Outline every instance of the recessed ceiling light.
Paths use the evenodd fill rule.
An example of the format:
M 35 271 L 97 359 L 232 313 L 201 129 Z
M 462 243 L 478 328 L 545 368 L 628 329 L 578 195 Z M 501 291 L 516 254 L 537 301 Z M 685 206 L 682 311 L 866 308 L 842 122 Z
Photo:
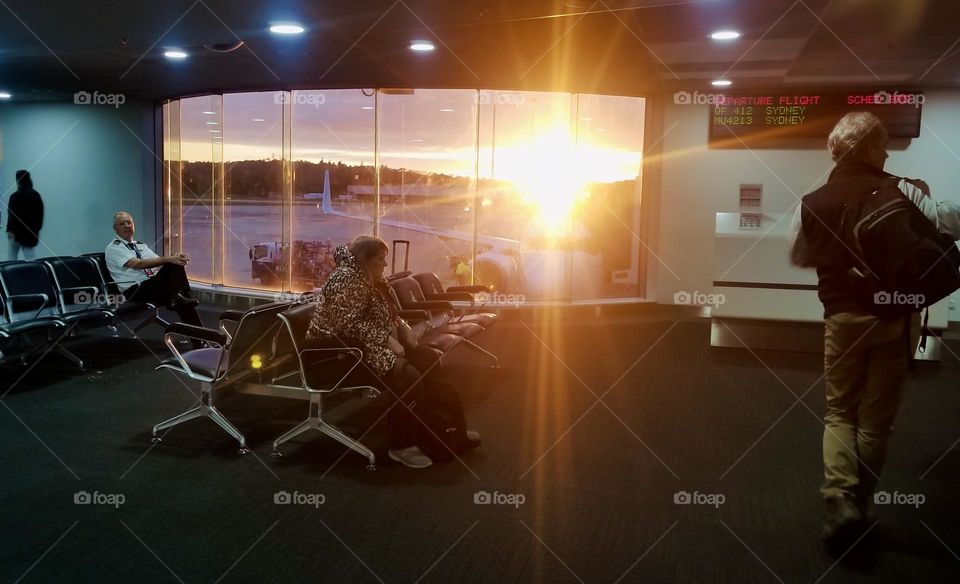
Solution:
M 451 108 L 441 108 L 440 111 L 443 112 L 452 112 L 455 111 Z
M 714 32 L 709 35 L 711 39 L 716 40 L 733 40 L 738 38 L 742 35 L 739 32 L 731 30 L 723 30 Z
M 221 130 L 211 129 L 213 130 L 209 130 L 209 132 L 214 133 L 219 133 L 220 131 Z
M 276 24 L 269 27 L 270 32 L 275 34 L 288 35 L 300 34 L 305 31 L 304 27 L 295 23 L 284 23 L 280 24 Z
M 265 120 L 261 118 L 253 118 L 252 121 L 255 122 L 264 122 Z
M 411 142 L 423 142 L 423 139 L 411 139 Z
M 179 49 L 169 49 L 164 51 L 164 56 L 170 59 L 183 59 L 187 58 L 188 54 L 186 51 Z
M 409 44 L 409 49 L 413 51 L 423 52 L 427 52 L 435 50 L 435 46 L 432 42 L 423 40 L 414 40 Z
M 362 108 L 360 109 L 367 110 L 371 110 L 375 109 L 374 106 L 362 106 Z
M 719 79 L 711 81 L 711 85 L 719 87 L 724 87 L 732 85 L 732 81 L 731 80 L 723 79 Z
M 13 95 L 8 92 L 0 92 L 0 99 L 11 99 Z
M 206 125 L 218 125 L 218 122 L 208 121 L 207 120 Z
M 212 111 L 204 111 L 203 114 L 208 115 L 216 115 L 216 112 Z

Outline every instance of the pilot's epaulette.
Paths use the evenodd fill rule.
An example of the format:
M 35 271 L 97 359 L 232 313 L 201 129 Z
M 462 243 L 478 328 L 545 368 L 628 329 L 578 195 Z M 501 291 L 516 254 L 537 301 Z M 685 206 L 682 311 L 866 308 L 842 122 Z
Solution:
M 111 243 L 114 245 L 118 245 L 122 243 L 121 240 L 117 239 L 116 239 Z

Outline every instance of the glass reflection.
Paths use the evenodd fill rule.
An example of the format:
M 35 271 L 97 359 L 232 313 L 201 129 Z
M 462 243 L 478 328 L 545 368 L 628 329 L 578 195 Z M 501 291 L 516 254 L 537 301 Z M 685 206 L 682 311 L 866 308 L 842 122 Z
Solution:
M 475 280 L 506 294 L 523 295 L 525 300 L 563 300 L 569 297 L 571 277 L 565 245 L 570 229 L 570 211 L 579 190 L 579 174 L 582 170 L 573 156 L 575 146 L 570 126 L 571 95 L 567 94 L 532 92 L 479 91 L 479 100 L 484 110 L 481 120 L 486 127 L 481 137 L 480 158 L 486 163 L 480 167 L 481 190 L 479 227 L 478 252 L 475 264 Z
M 411 94 L 380 94 L 380 235 L 395 251 L 396 271 L 435 272 L 446 285 L 456 284 L 458 268 L 461 279 L 469 279 L 469 264 L 472 258 L 475 190 L 476 92 L 471 90 L 417 90 Z M 391 245 L 396 241 L 409 241 L 409 258 L 404 244 Z
M 222 100 L 220 95 L 180 99 L 180 140 L 182 203 L 182 232 L 181 243 L 183 252 L 191 258 L 188 274 L 191 279 L 207 283 L 221 282 L 218 276 L 221 245 L 218 236 L 218 222 L 216 218 L 217 196 L 219 181 L 217 164 L 222 160 L 222 142 L 219 136 L 222 125 Z
M 480 283 L 527 300 L 565 301 L 641 296 L 640 188 L 645 102 L 640 98 L 537 92 L 450 90 L 382 91 L 348 89 L 234 94 L 183 99 L 164 107 L 165 160 L 182 159 L 178 181 L 174 163 L 166 174 L 167 223 L 173 233 L 182 219 L 180 244 L 192 257 L 191 278 L 238 287 L 306 291 L 321 286 L 332 267 L 332 248 L 362 234 L 377 234 L 389 243 L 409 241 L 409 270 L 435 272 L 446 285 Z M 396 270 L 402 270 L 407 249 L 399 244 Z M 176 207 L 177 185 L 182 191 L 182 206 Z M 179 241 L 171 235 L 167 247 L 176 247 Z
M 373 235 L 375 214 L 374 129 L 376 99 L 374 90 L 349 89 L 345 90 L 297 91 L 292 94 L 292 157 L 294 162 L 293 199 L 292 257 L 290 263 L 292 290 L 300 292 L 313 290 L 324 283 L 333 269 L 333 248 L 360 235 Z
M 230 93 L 223 97 L 223 126 L 224 182 L 225 198 L 223 206 L 224 230 L 222 248 L 224 256 L 224 284 L 231 286 L 277 290 L 281 288 L 279 264 L 268 263 L 275 254 L 267 254 L 267 259 L 259 252 L 263 247 L 279 246 L 282 239 L 282 139 L 283 135 L 282 110 L 283 92 Z
M 577 105 L 576 158 L 584 169 L 581 197 L 572 210 L 574 246 L 571 259 L 575 273 L 590 276 L 574 279 L 571 294 L 573 300 L 640 296 L 641 214 L 641 168 L 644 136 L 645 102 L 641 99 L 613 96 L 579 95 Z

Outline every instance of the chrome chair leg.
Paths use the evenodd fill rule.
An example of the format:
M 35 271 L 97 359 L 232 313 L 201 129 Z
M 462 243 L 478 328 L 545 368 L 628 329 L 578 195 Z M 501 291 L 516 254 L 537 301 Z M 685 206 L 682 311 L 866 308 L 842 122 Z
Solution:
M 499 367 L 498 361 L 498 357 L 470 340 L 464 339 L 465 346 L 473 350 L 481 353 L 485 355 L 493 361 L 491 367 L 495 368 Z
M 158 432 L 190 420 L 201 417 L 209 418 L 240 443 L 240 454 L 245 454 L 249 452 L 244 435 L 211 404 L 211 394 L 209 384 L 204 383 L 201 390 L 201 404 L 185 412 L 158 424 L 153 427 L 152 442 L 160 442 L 161 438 L 157 436 Z
M 157 441 L 161 441 L 157 436 L 158 432 L 174 426 L 186 421 L 205 416 L 206 415 L 204 411 L 205 406 L 198 406 L 158 424 L 153 427 L 153 438 Z
M 249 449 L 247 448 L 245 438 L 242 433 L 213 406 L 209 406 L 207 409 L 207 416 L 209 417 L 224 430 L 238 441 L 240 445 L 240 453 L 245 454 L 249 452 Z
M 321 420 L 318 429 L 325 434 L 330 437 L 358 453 L 364 456 L 368 459 L 368 468 L 374 466 L 376 461 L 375 454 L 368 448 L 359 442 L 348 436 L 341 431 L 336 427 Z
M 135 337 L 137 332 L 151 324 L 156 323 L 164 327 L 170 326 L 170 322 L 166 320 L 159 315 L 159 309 L 155 309 L 153 314 L 142 321 L 133 330 L 133 336 Z
M 85 368 L 85 364 L 83 360 L 60 344 L 56 344 L 54 348 L 55 352 L 66 358 L 78 366 L 82 372 Z
M 308 418 L 295 426 L 274 441 L 273 446 L 273 456 L 280 456 L 279 447 L 283 444 L 291 440 L 307 431 L 316 427 L 315 420 Z
M 374 470 L 376 461 L 375 454 L 361 443 L 348 436 L 334 426 L 322 420 L 322 395 L 318 393 L 310 393 L 310 413 L 307 419 L 301 422 L 274 441 L 274 449 L 272 455 L 276 457 L 280 457 L 279 446 L 311 429 L 318 430 L 342 444 L 364 456 L 368 459 L 368 470 Z

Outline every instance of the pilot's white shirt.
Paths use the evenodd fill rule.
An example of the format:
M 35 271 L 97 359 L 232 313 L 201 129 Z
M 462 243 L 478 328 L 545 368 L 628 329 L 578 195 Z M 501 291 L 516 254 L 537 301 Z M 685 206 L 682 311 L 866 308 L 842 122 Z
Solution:
M 150 259 L 159 257 L 145 244 L 139 241 L 128 242 L 117 237 L 105 248 L 105 260 L 111 276 L 122 292 L 126 290 L 135 284 L 139 284 L 153 276 L 159 268 L 137 269 L 124 267 L 129 260 L 137 257 L 137 251 L 140 251 L 140 259 Z

